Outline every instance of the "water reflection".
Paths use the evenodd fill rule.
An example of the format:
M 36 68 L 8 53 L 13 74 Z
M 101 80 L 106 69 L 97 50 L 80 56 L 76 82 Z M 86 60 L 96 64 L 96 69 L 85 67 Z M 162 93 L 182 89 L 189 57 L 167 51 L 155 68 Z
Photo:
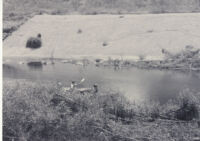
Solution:
M 30 70 L 37 70 L 42 71 L 43 67 L 43 66 L 42 62 L 38 61 L 33 61 L 35 62 L 28 62 L 27 65 L 28 66 Z
M 122 69 L 117 69 L 117 71 L 111 67 L 97 67 L 94 65 L 88 65 L 84 67 L 80 65 L 75 65 L 66 63 L 62 63 L 61 61 L 57 62 L 53 65 L 50 64 L 44 65 L 40 62 L 32 62 L 25 65 L 20 65 L 15 62 L 4 65 L 3 69 L 4 75 L 3 73 L 4 78 L 22 79 L 41 80 L 60 81 L 67 82 L 74 81 L 78 81 L 82 78 L 85 78 L 86 80 L 84 85 L 91 85 L 96 83 L 100 86 L 100 90 L 103 89 L 112 89 L 117 91 L 121 91 L 128 99 L 138 101 L 145 98 L 156 99 L 162 103 L 166 102 L 170 98 L 174 98 L 182 89 L 187 88 L 193 89 L 200 92 L 200 82 L 199 73 L 179 73 L 171 71 L 147 70 L 142 70 L 134 68 Z M 38 69 L 40 71 L 34 71 Z

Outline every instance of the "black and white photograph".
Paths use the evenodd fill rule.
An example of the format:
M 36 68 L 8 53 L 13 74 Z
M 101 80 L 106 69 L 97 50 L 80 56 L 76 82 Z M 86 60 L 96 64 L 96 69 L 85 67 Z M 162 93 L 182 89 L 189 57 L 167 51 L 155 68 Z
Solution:
M 200 141 L 200 0 L 2 0 L 2 53 L 1 57 L 2 63 L 2 99 L 2 141 L 9 141 Z

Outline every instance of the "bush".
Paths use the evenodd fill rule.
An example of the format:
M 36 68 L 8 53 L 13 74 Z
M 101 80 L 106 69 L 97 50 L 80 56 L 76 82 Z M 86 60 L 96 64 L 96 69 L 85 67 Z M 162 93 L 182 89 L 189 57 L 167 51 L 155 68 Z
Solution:
M 192 92 L 192 90 L 188 89 L 183 89 L 185 90 L 181 91 L 179 95 L 174 99 L 168 101 L 164 106 L 164 108 L 162 108 L 162 114 L 169 119 L 172 119 L 188 121 L 195 119 L 199 119 L 199 110 L 200 100 L 199 93 L 195 94 L 197 93 Z
M 12 12 L 9 14 L 9 17 L 14 17 L 16 14 Z
M 32 62 L 28 62 L 27 65 L 30 69 L 38 69 L 39 70 L 43 68 L 43 66 L 42 62 L 38 61 L 34 61 Z
M 31 37 L 27 40 L 26 47 L 29 48 L 36 49 L 41 47 L 42 46 L 42 42 L 40 37 Z M 39 35 L 38 34 L 38 36 L 39 36 Z
M 102 46 L 107 46 L 109 44 L 107 42 L 103 42 Z
M 9 28 L 3 28 L 3 33 L 11 33 L 17 29 L 17 28 L 13 26 Z
M 199 111 L 198 107 L 199 99 L 192 94 L 190 90 L 187 89 L 185 90 L 180 94 L 179 99 L 179 107 L 180 107 L 175 113 L 175 117 L 180 120 L 184 120 L 189 121 L 189 120 L 198 119 L 199 117 Z
M 139 55 L 139 61 L 141 61 L 145 60 L 146 56 L 144 55 Z
M 80 29 L 78 29 L 77 33 L 80 34 L 82 33 L 82 30 Z
M 55 10 L 50 13 L 53 15 L 61 15 L 62 13 L 63 12 L 59 10 Z

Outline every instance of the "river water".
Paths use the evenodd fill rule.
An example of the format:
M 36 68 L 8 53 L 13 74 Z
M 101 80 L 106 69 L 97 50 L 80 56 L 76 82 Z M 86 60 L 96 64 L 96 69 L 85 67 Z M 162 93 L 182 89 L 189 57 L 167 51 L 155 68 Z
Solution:
M 111 67 L 96 67 L 95 65 L 91 65 L 85 66 L 66 63 L 62 63 L 61 61 L 58 61 L 53 64 L 30 63 L 21 64 L 16 60 L 10 60 L 6 62 L 4 62 L 3 68 L 3 75 L 4 79 L 27 79 L 33 81 L 42 81 L 46 80 L 64 82 L 68 82 L 75 81 L 79 82 L 83 77 L 85 80 L 83 84 L 87 87 L 95 83 L 98 84 L 100 91 L 104 89 L 109 90 L 109 89 L 123 93 L 129 100 L 137 102 L 146 98 L 156 99 L 163 103 L 171 98 L 175 98 L 179 92 L 185 88 L 188 88 L 198 92 L 200 89 L 200 74 L 192 72 L 188 73 L 184 73 L 171 71 L 149 70 L 143 70 L 135 68 L 125 68 L 116 70 Z

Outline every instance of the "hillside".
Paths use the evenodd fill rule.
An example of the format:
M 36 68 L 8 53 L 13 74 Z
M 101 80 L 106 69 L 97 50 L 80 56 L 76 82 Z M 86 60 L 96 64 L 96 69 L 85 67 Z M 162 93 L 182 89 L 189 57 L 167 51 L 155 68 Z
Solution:
M 11 36 L 4 41 L 4 57 L 38 57 L 42 58 L 45 57 L 49 58 L 53 57 L 58 58 L 67 58 L 77 56 L 86 56 L 104 57 L 108 58 L 110 56 L 126 57 L 130 56 L 133 57 L 143 55 L 145 56 L 158 58 L 162 56 L 161 50 L 165 49 L 171 52 L 178 52 L 186 48 L 184 46 L 190 45 L 199 48 L 200 46 L 199 40 L 200 14 L 160 14 L 158 15 L 150 14 L 144 15 L 126 15 L 122 16 L 118 15 L 100 15 L 96 16 L 90 15 L 52 15 L 38 15 L 31 19 L 22 26 Z M 39 49 L 32 50 L 25 47 L 27 39 L 32 36 L 36 36 L 38 33 L 42 33 L 42 42 L 43 46 Z
M 122 0 L 68 0 L 39 0 L 41 1 L 35 0 L 4 0 L 4 13 L 5 15 L 10 12 L 30 13 L 35 12 L 49 10 L 53 12 L 57 12 L 61 14 L 64 13 L 69 13 L 76 12 L 84 14 L 105 13 L 109 14 L 110 13 L 127 13 L 125 14 L 132 13 L 154 13 L 173 12 L 171 13 L 180 12 L 199 12 L 200 10 L 200 1 L 198 0 Z
M 100 14 L 130 14 L 135 13 L 139 14 L 150 13 L 183 13 L 200 12 L 200 0 L 122 0 L 65 0 L 3 0 L 3 39 L 4 39 L 11 35 L 13 31 L 15 31 L 32 16 L 45 13 L 52 15 L 76 14 L 87 14 L 91 15 Z

